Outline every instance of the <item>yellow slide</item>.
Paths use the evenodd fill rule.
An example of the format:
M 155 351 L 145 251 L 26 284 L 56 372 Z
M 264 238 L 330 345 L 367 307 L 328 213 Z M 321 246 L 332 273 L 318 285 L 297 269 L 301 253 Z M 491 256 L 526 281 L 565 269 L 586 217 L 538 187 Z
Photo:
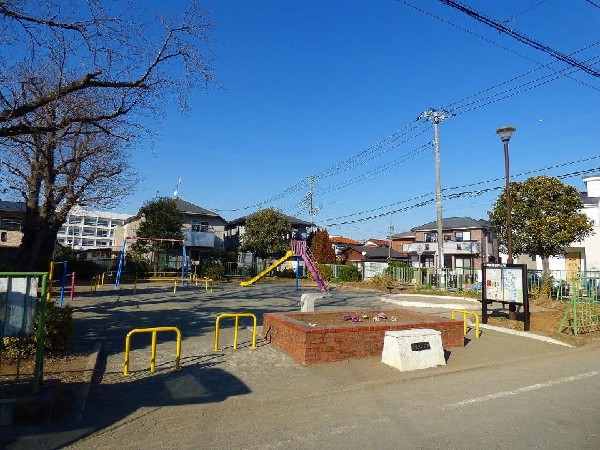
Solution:
M 249 280 L 241 282 L 239 286 L 246 286 L 250 285 L 254 283 L 266 275 L 293 255 L 293 252 L 289 249 L 286 254 L 280 259 L 276 261 L 261 272 L 253 278 Z

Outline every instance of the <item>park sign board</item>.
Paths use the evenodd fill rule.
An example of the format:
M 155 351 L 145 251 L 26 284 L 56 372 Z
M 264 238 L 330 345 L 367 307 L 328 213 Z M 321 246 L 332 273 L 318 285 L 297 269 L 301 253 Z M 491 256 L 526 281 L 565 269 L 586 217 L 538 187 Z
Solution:
M 530 320 L 529 315 L 529 303 L 527 285 L 527 266 L 523 264 L 484 264 L 482 272 L 482 321 L 485 325 L 488 316 L 487 305 L 496 302 L 505 305 L 522 305 L 524 313 L 524 330 L 529 331 Z

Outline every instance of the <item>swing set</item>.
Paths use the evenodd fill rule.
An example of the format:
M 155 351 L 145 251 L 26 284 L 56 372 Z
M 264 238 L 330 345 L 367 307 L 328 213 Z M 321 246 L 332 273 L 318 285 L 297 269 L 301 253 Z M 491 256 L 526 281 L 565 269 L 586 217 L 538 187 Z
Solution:
M 138 237 L 132 238 L 125 238 L 119 258 L 115 280 L 115 288 L 118 288 L 120 283 L 124 265 L 127 246 L 127 242 L 132 240 L 154 242 L 163 242 L 182 243 L 182 257 L 181 280 L 184 281 L 188 276 L 188 265 L 186 247 L 185 240 L 177 239 L 146 238 Z

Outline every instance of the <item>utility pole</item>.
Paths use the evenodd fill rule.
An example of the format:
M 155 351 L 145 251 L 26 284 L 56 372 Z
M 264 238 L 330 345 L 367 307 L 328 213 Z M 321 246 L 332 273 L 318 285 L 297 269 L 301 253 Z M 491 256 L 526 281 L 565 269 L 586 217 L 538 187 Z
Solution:
M 392 234 L 394 230 L 394 227 L 392 223 L 392 215 L 390 212 L 390 222 L 388 228 L 388 236 L 389 240 L 388 253 L 388 262 L 391 257 L 392 239 Z
M 315 219 L 317 211 L 316 207 L 314 205 L 314 179 L 311 175 L 308 179 L 309 188 L 306 200 L 307 205 L 311 223 L 315 224 Z
M 439 111 L 431 108 L 423 113 L 422 117 L 423 117 L 427 120 L 433 120 L 434 126 L 434 146 L 435 158 L 436 180 L 436 196 L 437 218 L 437 231 L 438 257 L 437 266 L 440 271 L 440 276 L 442 276 L 441 271 L 444 266 L 443 243 L 442 216 L 442 198 L 440 162 L 439 143 L 439 123 L 447 118 L 451 116 L 451 114 L 443 110 Z

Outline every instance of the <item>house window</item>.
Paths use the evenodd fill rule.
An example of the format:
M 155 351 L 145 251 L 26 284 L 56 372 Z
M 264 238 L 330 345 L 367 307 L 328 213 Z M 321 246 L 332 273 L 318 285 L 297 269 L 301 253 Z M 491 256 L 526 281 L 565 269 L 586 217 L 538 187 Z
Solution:
M 471 238 L 470 231 L 457 231 L 455 234 L 455 241 L 458 242 L 468 241 L 472 239 Z
M 0 241 L 3 242 L 7 242 L 7 232 L 1 232 L 0 235 Z
M 434 267 L 434 256 L 432 255 L 423 255 L 421 259 L 421 266 L 424 267 Z
M 472 262 L 471 258 L 463 258 L 457 257 L 455 261 L 455 266 L 458 270 L 458 268 L 467 269 L 471 269 L 472 267 Z
M 11 231 L 21 231 L 22 223 L 22 221 L 17 219 L 9 219 L 5 218 L 0 220 L 0 228 L 4 230 Z
M 208 222 L 204 221 L 199 221 L 193 220 L 192 223 L 192 232 L 208 232 L 209 224 Z
M 426 232 L 425 235 L 425 242 L 437 242 L 437 232 Z

